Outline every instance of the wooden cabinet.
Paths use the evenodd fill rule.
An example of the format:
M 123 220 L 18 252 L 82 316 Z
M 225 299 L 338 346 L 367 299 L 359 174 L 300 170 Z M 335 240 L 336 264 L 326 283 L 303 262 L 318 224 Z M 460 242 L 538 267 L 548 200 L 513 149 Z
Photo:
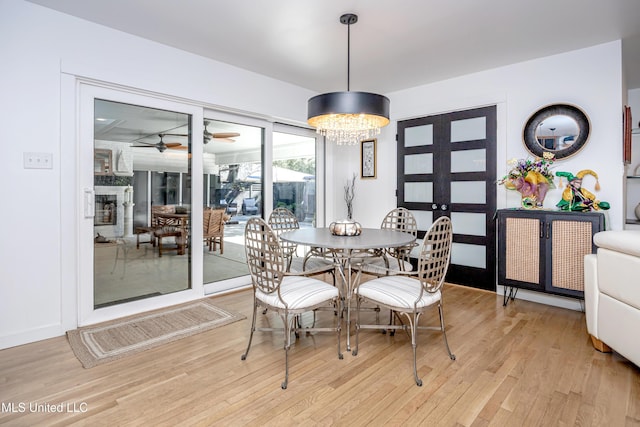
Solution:
M 504 304 L 515 297 L 518 288 L 584 299 L 584 272 L 583 259 L 586 254 L 594 253 L 593 234 L 605 230 L 604 215 L 598 212 L 572 212 L 541 210 L 505 209 L 497 211 L 498 231 L 498 285 L 505 286 Z

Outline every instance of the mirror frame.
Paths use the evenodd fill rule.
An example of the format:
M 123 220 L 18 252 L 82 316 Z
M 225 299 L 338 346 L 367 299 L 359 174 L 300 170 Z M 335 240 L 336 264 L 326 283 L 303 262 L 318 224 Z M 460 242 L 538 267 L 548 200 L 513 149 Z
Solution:
M 531 154 L 537 157 L 542 157 L 545 152 L 553 153 L 556 160 L 567 158 L 575 154 L 584 147 L 588 140 L 590 135 L 590 122 L 588 116 L 579 108 L 573 105 L 567 104 L 551 104 L 540 109 L 533 114 L 527 121 L 523 130 L 523 141 L 526 148 Z M 539 142 L 536 137 L 536 131 L 541 122 L 552 116 L 561 115 L 567 116 L 576 121 L 579 129 L 579 133 L 577 139 L 570 147 L 560 150 L 549 150 L 544 148 Z

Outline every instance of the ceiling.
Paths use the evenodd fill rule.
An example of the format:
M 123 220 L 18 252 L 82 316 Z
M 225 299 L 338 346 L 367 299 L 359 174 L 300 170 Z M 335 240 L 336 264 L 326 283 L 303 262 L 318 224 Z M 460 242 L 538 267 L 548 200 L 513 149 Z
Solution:
M 94 139 L 104 142 L 125 142 L 136 148 L 135 152 L 155 154 L 155 150 L 150 152 L 142 148 L 152 148 L 161 141 L 161 136 L 164 143 L 178 143 L 186 148 L 188 144 L 189 117 L 187 114 L 104 100 L 96 100 L 94 108 L 95 119 L 94 124 Z M 206 131 L 215 134 L 232 132 L 238 135 L 230 138 L 212 138 L 202 147 L 205 153 L 220 155 L 259 151 L 262 140 L 262 131 L 259 127 L 221 121 L 205 118 Z M 283 151 L 293 157 L 300 155 L 300 151 L 293 148 L 285 149 L 281 147 L 298 147 L 300 142 L 310 140 L 306 137 L 282 132 L 273 132 L 273 145 L 280 148 L 280 158 L 287 158 Z
M 547 0 L 525 1 L 503 0 L 271 0 L 181 0 L 120 0 L 98 1 L 74 0 L 29 0 L 35 3 L 100 24 L 319 92 L 347 90 L 347 27 L 339 22 L 340 15 L 349 11 L 359 15 L 359 22 L 351 26 L 351 70 L 350 89 L 386 93 L 514 63 L 622 39 L 626 83 L 629 89 L 640 88 L 640 0 Z

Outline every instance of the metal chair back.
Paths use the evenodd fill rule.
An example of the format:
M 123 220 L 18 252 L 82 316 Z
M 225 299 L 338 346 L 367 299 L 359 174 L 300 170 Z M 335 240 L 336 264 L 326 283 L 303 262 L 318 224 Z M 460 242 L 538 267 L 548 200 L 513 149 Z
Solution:
M 247 221 L 245 229 L 245 249 L 247 261 L 252 280 L 253 285 L 262 292 L 268 294 L 278 291 L 286 270 L 287 261 L 276 235 L 265 221 L 261 218 L 257 217 L 253 217 Z
M 420 251 L 418 262 L 418 277 L 422 284 L 425 291 L 432 293 L 439 291 L 442 288 L 450 261 L 450 255 L 453 235 L 451 220 L 445 216 L 441 216 L 435 221 L 425 235 Z

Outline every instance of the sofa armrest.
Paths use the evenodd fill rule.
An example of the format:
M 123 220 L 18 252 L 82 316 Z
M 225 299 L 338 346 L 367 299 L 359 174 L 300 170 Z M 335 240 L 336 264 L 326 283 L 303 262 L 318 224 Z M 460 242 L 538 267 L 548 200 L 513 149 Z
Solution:
M 600 248 L 608 249 L 614 251 L 637 257 L 640 257 L 640 230 L 618 230 L 616 231 L 604 231 L 595 234 L 593 238 L 594 244 Z
M 584 289 L 585 311 L 587 327 L 587 332 L 598 339 L 597 323 L 599 296 L 597 269 L 597 254 L 589 254 L 584 257 Z

